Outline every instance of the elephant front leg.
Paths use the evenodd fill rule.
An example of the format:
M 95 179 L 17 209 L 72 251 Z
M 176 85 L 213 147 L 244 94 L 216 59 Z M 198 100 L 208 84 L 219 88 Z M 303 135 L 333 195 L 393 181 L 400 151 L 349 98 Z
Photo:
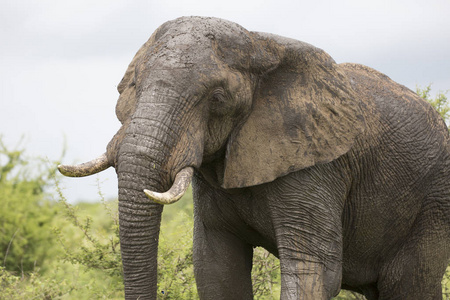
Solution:
M 275 229 L 277 237 L 277 245 L 280 259 L 281 279 L 281 299 L 286 300 L 303 299 L 308 300 L 329 299 L 338 294 L 341 286 L 342 274 L 342 239 L 339 227 L 334 227 L 330 224 L 330 220 L 323 221 L 327 223 L 315 222 L 314 217 L 303 219 L 300 213 L 292 215 L 291 213 L 284 213 L 282 218 L 276 218 L 275 223 Z M 325 231 L 323 227 L 328 227 Z
M 281 275 L 281 300 L 300 299 L 330 299 L 339 292 L 342 278 L 342 230 L 341 219 L 343 203 L 346 193 L 345 185 L 340 183 L 336 180 L 327 180 L 325 172 L 315 175 L 316 169 L 295 173 L 269 185 L 266 189 L 269 200 L 280 261 Z
M 277 237 L 277 245 L 280 259 L 281 279 L 281 299 L 286 300 L 303 299 L 308 300 L 329 299 L 339 293 L 342 277 L 342 239 L 339 227 L 331 228 L 333 227 L 328 220 L 324 223 L 314 221 L 314 218 L 302 219 L 301 214 L 291 215 L 292 210 L 288 210 L 290 213 L 283 213 L 283 217 L 276 218 L 275 223 L 275 229 Z M 329 229 L 323 230 L 324 225 Z
M 201 221 L 196 220 L 194 234 L 194 268 L 197 287 L 200 299 L 213 299 L 217 300 L 240 299 L 244 300 L 253 299 L 251 276 L 253 250 L 251 246 L 245 243 L 229 232 L 217 230 L 207 230 Z
M 281 279 L 281 295 L 280 299 L 285 300 L 309 299 L 313 300 L 318 299 L 329 299 L 337 294 L 340 288 L 341 270 L 340 263 L 327 263 L 319 262 L 316 257 L 305 255 L 297 255 L 297 257 L 291 257 L 284 255 L 280 257 Z

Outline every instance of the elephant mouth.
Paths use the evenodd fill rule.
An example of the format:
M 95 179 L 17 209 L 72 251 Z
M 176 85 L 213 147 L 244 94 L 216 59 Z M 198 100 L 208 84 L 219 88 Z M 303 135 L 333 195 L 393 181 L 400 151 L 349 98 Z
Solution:
M 194 168 L 192 167 L 186 167 L 178 172 L 170 189 L 164 193 L 160 193 L 145 189 L 143 191 L 150 200 L 163 205 L 175 203 L 184 195 L 192 180 Z M 103 171 L 112 166 L 108 161 L 106 153 L 99 156 L 99 157 L 88 162 L 77 165 L 59 165 L 58 169 L 63 176 L 74 177 L 82 177 L 92 175 Z

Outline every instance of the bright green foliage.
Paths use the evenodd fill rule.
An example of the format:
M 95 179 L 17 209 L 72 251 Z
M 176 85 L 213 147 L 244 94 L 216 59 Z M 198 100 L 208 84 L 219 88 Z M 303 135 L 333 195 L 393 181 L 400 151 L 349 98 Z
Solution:
M 416 88 L 416 91 L 419 96 L 429 102 L 438 112 L 441 116 L 446 122 L 450 121 L 450 104 L 446 96 L 447 92 L 439 92 L 434 99 L 432 98 L 430 94 L 431 90 L 431 84 L 426 87 L 427 88 L 422 89 L 419 87 Z
M 366 299 L 363 295 L 358 293 L 345 290 L 341 290 L 341 291 L 338 296 L 337 296 L 331 299 L 336 300 L 364 300 Z
M 443 295 L 443 299 L 448 300 L 450 300 L 450 263 L 449 261 L 449 266 L 447 267 L 446 272 L 443 278 L 442 283 Z
M 55 232 L 64 250 L 63 260 L 75 264 L 79 264 L 89 269 L 103 270 L 107 275 L 122 278 L 122 266 L 120 252 L 119 231 L 119 227 L 117 207 L 117 201 L 110 202 L 106 202 L 102 194 L 99 192 L 103 210 L 108 213 L 106 228 L 97 226 L 97 230 L 92 230 L 92 224 L 93 220 L 91 216 L 80 217 L 76 208 L 69 204 L 57 184 L 56 186 L 66 219 L 82 234 L 82 244 L 73 245 L 72 240 L 68 241 L 65 234 L 63 232 L 64 228 L 56 228 Z M 115 209 L 111 208 L 113 204 Z
M 255 295 L 255 299 L 268 300 L 275 299 L 279 299 L 280 289 L 280 269 L 279 260 L 263 248 L 258 247 L 254 249 L 253 263 L 252 274 L 253 294 Z
M 58 282 L 53 279 L 43 279 L 38 273 L 34 272 L 25 278 L 14 275 L 6 270 L 4 267 L 0 267 L 0 299 L 55 299 L 63 295 L 63 293 L 65 282 Z
M 180 213 L 177 217 L 177 227 L 173 230 L 167 233 L 167 225 L 163 224 L 159 241 L 158 258 L 158 299 L 198 299 L 194 276 L 192 250 L 193 224 L 193 219 L 184 213 Z
M 123 285 L 122 263 L 120 253 L 117 201 L 106 201 L 99 190 L 100 203 L 91 204 L 83 203 L 74 206 L 68 203 L 56 181 L 55 186 L 59 201 L 61 211 L 68 222 L 56 227 L 54 231 L 63 250 L 60 261 L 66 263 L 60 271 L 62 278 L 73 272 L 78 275 L 70 281 L 70 288 L 65 295 L 70 299 L 122 299 L 124 294 Z
M 53 173 L 47 169 L 40 169 L 36 166 L 31 165 L 24 159 L 23 150 L 8 150 L 2 142 L 0 136 L 0 265 L 10 272 L 21 273 L 27 273 L 46 268 L 47 260 L 52 258 L 54 254 L 55 237 L 52 232 L 53 222 L 57 212 L 55 205 L 46 199 L 44 189 L 48 186 L 49 178 Z
M 49 162 L 38 159 L 26 159 L 23 150 L 10 150 L 5 147 L 0 138 L 0 299 L 123 299 L 120 252 L 117 248 L 118 240 L 114 240 L 115 232 L 113 219 L 107 216 L 108 210 L 98 204 L 92 204 L 97 210 L 90 210 L 89 214 L 95 217 L 95 222 L 84 221 L 89 217 L 78 217 L 77 209 L 62 201 L 58 205 L 46 191 L 59 190 L 54 186 L 55 168 L 50 166 Z M 100 259 L 102 251 L 112 256 L 112 249 L 116 249 L 115 258 Z M 60 215 L 63 211 L 73 223 L 78 223 L 78 227 L 70 224 Z M 114 201 L 115 212 L 117 205 Z M 87 243 L 94 242 L 94 246 Z

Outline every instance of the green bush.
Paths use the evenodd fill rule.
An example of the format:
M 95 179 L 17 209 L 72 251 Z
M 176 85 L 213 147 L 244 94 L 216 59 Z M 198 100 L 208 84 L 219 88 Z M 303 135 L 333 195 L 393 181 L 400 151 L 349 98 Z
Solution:
M 57 213 L 56 205 L 48 200 L 44 191 L 49 185 L 49 178 L 53 172 L 39 166 L 42 162 L 38 165 L 32 164 L 24 158 L 23 150 L 8 150 L 2 142 L 0 136 L 0 265 L 9 271 L 18 274 L 30 273 L 39 269 L 45 270 L 47 261 L 53 258 L 56 253 L 54 252 L 55 237 L 52 233 L 53 222 Z
M 428 86 L 423 89 L 417 85 L 416 90 L 417 94 L 422 98 L 429 102 L 436 110 L 447 123 L 450 119 L 450 104 L 446 96 L 446 92 L 439 91 L 438 94 L 433 99 L 431 95 L 430 96 L 431 90 L 431 84 L 428 85 Z
M 59 277 L 65 278 L 69 273 L 76 274 L 70 282 L 70 287 L 66 294 L 69 299 L 86 299 L 90 298 L 101 299 L 122 299 L 124 295 L 122 267 L 120 252 L 117 200 L 107 202 L 99 190 L 100 203 L 81 203 L 75 206 L 68 203 L 61 190 L 57 180 L 55 186 L 61 211 L 67 222 L 53 229 L 63 251 L 59 258 L 60 262 L 66 263 L 60 271 Z
M 193 218 L 184 213 L 180 213 L 176 220 L 178 224 L 175 230 L 167 231 L 167 223 L 163 223 L 159 242 L 158 257 L 158 299 L 198 299 L 194 276 L 192 254 Z
M 97 212 L 96 224 L 95 228 L 92 228 L 93 218 L 88 215 L 83 217 L 79 216 L 78 209 L 68 203 L 57 184 L 57 191 L 59 195 L 60 203 L 66 219 L 71 223 L 73 227 L 65 226 L 65 228 L 55 228 L 54 230 L 64 251 L 63 260 L 75 264 L 83 265 L 87 270 L 91 269 L 100 270 L 113 277 L 117 277 L 122 278 L 122 266 L 120 252 L 119 231 L 119 227 L 117 207 L 117 201 L 113 201 L 107 202 L 99 191 L 101 206 L 107 214 L 106 223 L 99 225 L 99 220 L 105 221 L 105 217 L 100 219 Z M 81 243 L 77 239 L 75 245 L 72 235 L 70 240 L 66 239 L 67 234 L 67 230 L 72 231 L 74 227 L 81 236 Z
M 58 282 L 52 279 L 45 279 L 36 272 L 31 273 L 25 277 L 16 276 L 9 272 L 4 267 L 0 267 L 0 299 L 54 299 L 64 295 L 64 282 Z
M 280 278 L 280 271 L 279 260 L 271 254 L 266 250 L 260 247 L 254 249 L 253 263 L 252 274 L 253 294 L 255 299 L 268 300 L 274 299 L 278 299 L 281 291 Z
M 450 300 L 450 263 L 449 261 L 449 266 L 447 267 L 446 272 L 443 278 L 442 283 L 443 295 L 443 299 L 448 300 Z
M 120 252 L 117 241 L 113 239 L 117 236 L 113 218 L 107 218 L 108 211 L 105 207 L 111 205 L 117 207 L 117 202 L 107 203 L 102 207 L 97 204 L 92 204 L 87 214 L 95 216 L 96 222 L 91 222 L 92 218 L 78 215 L 79 207 L 87 205 L 70 206 L 64 198 L 58 203 L 45 191 L 59 190 L 54 181 L 56 168 L 46 161 L 39 159 L 26 159 L 23 150 L 8 150 L 0 138 L 0 299 L 123 299 Z M 97 216 L 106 214 L 100 221 Z M 103 260 L 102 253 L 106 254 Z

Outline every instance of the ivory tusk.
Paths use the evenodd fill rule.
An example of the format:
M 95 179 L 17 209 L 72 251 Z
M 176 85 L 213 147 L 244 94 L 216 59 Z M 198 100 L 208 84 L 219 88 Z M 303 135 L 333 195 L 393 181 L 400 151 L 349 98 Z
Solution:
M 163 205 L 167 204 L 171 204 L 176 202 L 184 195 L 192 180 L 193 172 L 193 167 L 187 167 L 183 169 L 176 175 L 175 180 L 171 188 L 167 192 L 161 193 L 155 192 L 145 189 L 144 192 L 150 200 Z
M 111 166 L 108 161 L 106 154 L 106 152 L 99 157 L 88 162 L 77 165 L 58 165 L 58 169 L 60 173 L 66 176 L 73 177 L 82 177 L 94 174 L 102 171 L 106 169 Z

